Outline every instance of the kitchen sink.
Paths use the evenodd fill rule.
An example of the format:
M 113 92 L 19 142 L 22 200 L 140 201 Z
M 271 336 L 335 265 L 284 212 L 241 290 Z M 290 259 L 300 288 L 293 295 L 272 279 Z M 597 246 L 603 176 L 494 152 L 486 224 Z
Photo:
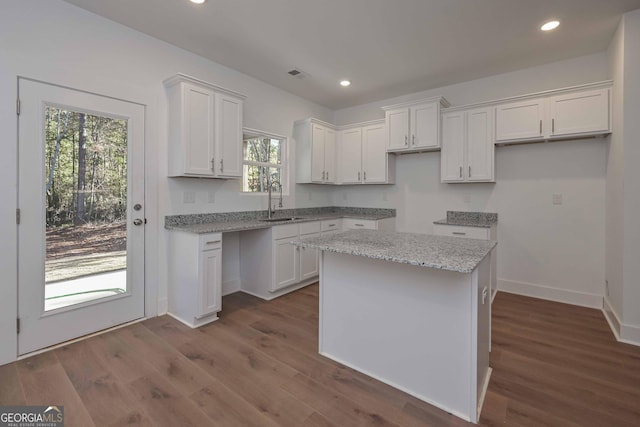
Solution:
M 261 219 L 261 221 L 266 222 L 283 222 L 296 220 L 300 219 L 304 219 L 301 217 L 286 217 L 284 218 L 277 218 L 265 219 Z

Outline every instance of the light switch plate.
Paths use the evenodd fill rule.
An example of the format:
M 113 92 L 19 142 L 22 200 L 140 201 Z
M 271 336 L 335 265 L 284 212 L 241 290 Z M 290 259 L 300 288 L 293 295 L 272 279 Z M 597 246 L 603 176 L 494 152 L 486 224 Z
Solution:
M 195 203 L 196 196 L 194 191 L 185 191 L 183 194 L 183 202 L 186 203 Z

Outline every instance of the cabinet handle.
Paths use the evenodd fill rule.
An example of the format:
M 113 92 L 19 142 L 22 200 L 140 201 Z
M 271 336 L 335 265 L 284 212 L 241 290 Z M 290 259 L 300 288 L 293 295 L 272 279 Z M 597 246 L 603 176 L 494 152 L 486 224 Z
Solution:
M 355 224 L 353 225 L 359 227 L 364 227 L 364 224 L 357 223 Z
M 412 145 L 416 146 L 415 145 L 415 135 L 412 135 Z
M 460 166 L 459 169 L 459 177 L 462 178 L 462 166 Z
M 326 175 L 326 179 L 328 182 L 329 178 L 329 173 L 327 170 Z
M 335 224 L 328 224 L 328 227 L 334 227 L 337 225 Z
M 219 243 L 222 241 L 220 240 L 217 240 L 213 241 L 209 241 L 205 243 L 205 245 L 209 245 Z
M 542 135 L 542 120 L 540 120 L 539 123 L 539 134 Z
M 361 179 L 361 174 L 362 173 L 358 172 L 358 181 L 362 180 Z
M 466 233 L 464 232 L 452 232 L 453 235 L 466 235 Z
M 366 177 L 366 171 L 363 172 L 363 178 L 365 182 L 367 178 Z
M 405 146 L 408 146 L 408 135 L 405 135 Z
M 556 119 L 552 118 L 552 133 L 556 132 L 555 131 L 555 120 Z
M 222 174 L 223 170 L 223 159 L 221 159 L 220 162 L 220 171 Z
M 327 172 L 323 171 L 322 174 L 322 179 L 324 182 L 325 178 L 325 173 Z
M 214 174 L 215 172 L 215 160 L 214 156 L 211 160 L 211 170 Z
M 471 165 L 469 165 L 468 168 L 468 176 L 471 177 Z

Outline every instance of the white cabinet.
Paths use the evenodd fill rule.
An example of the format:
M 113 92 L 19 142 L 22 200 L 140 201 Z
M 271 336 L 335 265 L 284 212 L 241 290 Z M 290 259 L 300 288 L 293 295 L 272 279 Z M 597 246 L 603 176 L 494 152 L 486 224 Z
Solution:
M 169 176 L 177 177 L 237 178 L 242 175 L 242 108 L 245 97 L 237 93 L 182 74 L 179 74 L 163 82 L 167 88 L 168 104 L 169 163 L 168 168 Z
M 342 219 L 336 219 L 332 220 L 323 220 L 321 223 L 321 236 L 327 236 L 333 234 L 339 233 L 339 232 L 343 231 Z
M 569 90 L 553 95 L 529 98 L 518 101 L 498 104 L 496 108 L 496 143 L 511 143 L 547 140 L 585 137 L 606 134 L 610 132 L 610 83 L 592 85 L 591 89 Z
M 377 220 L 369 220 L 353 218 L 343 218 L 342 223 L 343 230 L 357 229 L 380 230 L 384 230 L 391 231 L 395 230 L 395 218 L 388 218 Z
M 493 131 L 493 107 L 482 107 L 472 109 L 447 112 L 442 114 L 442 128 L 441 178 L 442 182 L 454 183 L 459 182 L 495 182 L 494 163 L 495 151 Z
M 278 225 L 267 229 L 243 231 L 240 235 L 240 243 L 241 261 L 240 270 L 242 291 L 268 300 L 292 291 L 311 283 L 317 279 L 319 272 L 318 251 L 313 249 L 304 250 L 289 243 L 298 239 L 319 236 L 321 232 L 321 221 L 316 221 L 302 223 Z
M 337 181 L 336 170 L 336 129 L 330 124 L 311 118 L 295 123 L 294 134 L 297 163 L 296 161 L 297 170 L 296 183 L 313 183 L 332 184 Z
M 443 98 L 439 97 L 416 102 L 383 107 L 385 111 L 387 151 L 392 152 L 410 152 L 440 150 L 440 108 L 445 108 L 450 104 Z
M 385 184 L 394 182 L 395 168 L 395 158 L 390 159 L 386 150 L 385 131 L 384 121 L 376 123 L 371 123 L 365 126 L 343 129 L 339 131 L 338 146 L 339 184 Z
M 197 234 L 175 231 L 170 234 L 170 253 L 168 297 L 169 301 L 169 313 L 191 327 L 197 327 L 218 319 L 217 314 L 222 308 L 221 263 L 222 240 L 221 233 Z

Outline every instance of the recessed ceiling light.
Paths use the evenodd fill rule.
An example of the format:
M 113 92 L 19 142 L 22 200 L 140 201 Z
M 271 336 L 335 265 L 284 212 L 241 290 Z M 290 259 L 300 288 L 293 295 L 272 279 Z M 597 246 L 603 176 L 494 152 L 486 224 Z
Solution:
M 348 80 L 342 80 L 341 82 L 340 80 L 340 85 L 344 87 L 346 87 L 350 85 L 352 83 Z
M 541 30 L 544 31 L 550 31 L 556 28 L 560 25 L 560 22 L 556 20 L 552 20 L 552 21 L 547 22 L 540 27 Z
M 205 3 L 206 0 L 189 0 L 193 3 L 197 4 L 201 4 Z

